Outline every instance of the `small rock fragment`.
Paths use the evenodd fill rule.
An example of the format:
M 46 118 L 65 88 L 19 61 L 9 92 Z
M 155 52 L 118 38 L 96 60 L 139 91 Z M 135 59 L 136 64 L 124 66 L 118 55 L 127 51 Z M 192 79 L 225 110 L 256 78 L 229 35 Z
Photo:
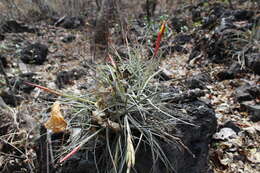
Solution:
M 70 43 L 76 39 L 77 38 L 73 35 L 69 35 L 64 37 L 60 40 L 65 43 Z
M 169 74 L 168 75 L 166 70 L 164 70 L 162 71 L 155 76 L 155 78 L 159 79 L 159 81 L 166 81 L 171 80 L 171 78 Z
M 227 127 L 223 128 L 218 132 L 213 135 L 213 139 L 222 140 L 227 140 L 233 138 L 235 138 L 237 135 L 235 131 L 230 128 L 225 128 Z
M 7 60 L 4 56 L 0 55 L 0 60 L 4 68 L 7 68 L 8 66 Z
M 0 41 L 3 41 L 5 38 L 6 37 L 2 34 L 0 34 Z
M 30 28 L 26 26 L 21 23 L 16 22 L 18 21 L 13 20 L 10 20 L 6 21 L 1 25 L 0 30 L 1 31 L 4 33 L 21 33 L 26 32 L 33 33 L 37 31 L 38 30 L 34 28 Z
M 192 10 L 192 20 L 193 22 L 197 22 L 201 21 L 202 18 L 200 9 L 196 9 Z
M 228 70 L 225 70 L 218 73 L 217 76 L 220 81 L 224 80 L 233 79 L 242 71 L 241 69 L 241 65 L 240 65 L 237 63 L 233 63 L 229 68 Z
M 248 10 L 240 9 L 241 10 L 236 10 L 233 14 L 236 21 L 240 21 L 251 20 L 254 15 L 254 12 L 252 10 Z
M 189 78 L 186 80 L 186 84 L 188 87 L 188 88 L 192 89 L 199 88 L 201 89 L 205 89 L 206 84 L 210 83 L 211 81 L 210 77 L 208 75 L 204 73 L 199 73 L 201 74 L 198 74 Z
M 2 97 L 2 98 L 5 103 L 6 104 L 10 106 L 15 107 L 19 105 L 20 105 L 21 101 L 22 101 L 22 97 L 14 95 L 12 92 L 8 91 L 3 91 L 0 93 L 0 97 Z
M 46 61 L 48 52 L 48 48 L 47 46 L 40 43 L 34 43 L 36 44 L 31 44 L 23 49 L 21 52 L 21 58 L 22 62 L 26 64 L 30 64 L 41 65 Z
M 247 158 L 250 162 L 258 164 L 260 164 L 260 152 L 255 148 L 251 148 L 253 149 L 249 149 L 247 156 Z
M 252 85 L 246 84 L 245 85 L 238 87 L 235 91 L 235 95 L 236 99 L 238 102 L 249 101 L 260 96 L 260 87 L 256 85 Z
M 187 26 L 187 24 L 185 20 L 180 18 L 174 17 L 171 19 L 171 24 L 173 29 L 177 32 L 178 32 L 178 33 L 182 31 L 183 27 Z
M 226 122 L 223 126 L 223 127 L 230 128 L 236 132 L 237 133 L 241 131 L 240 127 L 239 127 L 234 123 L 236 122 L 230 121 Z
M 184 34 L 180 34 L 176 36 L 174 42 L 177 44 L 183 45 L 191 41 L 192 38 L 191 35 Z
M 242 105 L 248 110 L 249 114 L 251 120 L 255 122 L 258 121 L 260 121 L 260 105 L 258 104 L 252 104 L 251 102 L 245 101 L 246 102 L 242 102 Z
M 203 18 L 202 23 L 202 29 L 210 29 L 214 27 L 216 25 L 217 21 L 217 17 L 214 15 L 209 15 L 211 16 L 207 16 Z
M 24 81 L 38 84 L 39 82 L 38 80 L 33 77 L 37 75 L 34 73 L 23 73 L 21 74 L 17 77 L 12 78 L 10 81 L 10 83 L 15 90 L 16 91 L 23 91 L 25 93 L 29 93 L 35 88 L 34 86 L 30 86 L 25 84 Z
M 69 84 L 73 84 L 73 80 L 77 80 L 85 74 L 85 71 L 82 69 L 74 69 L 70 71 L 62 71 L 57 74 L 57 79 L 56 77 L 55 83 L 59 89 L 65 88 L 64 87 L 64 86 Z
M 69 29 L 74 29 L 78 28 L 82 26 L 84 26 L 85 23 L 84 22 L 83 18 L 79 17 L 72 17 L 66 16 L 68 17 L 65 17 L 61 19 L 57 22 L 54 24 L 57 26 L 64 27 L 62 28 Z
M 260 75 L 260 53 L 253 53 L 255 54 L 251 54 L 247 56 L 247 60 L 246 64 L 248 68 L 249 68 L 254 72 L 259 75 Z

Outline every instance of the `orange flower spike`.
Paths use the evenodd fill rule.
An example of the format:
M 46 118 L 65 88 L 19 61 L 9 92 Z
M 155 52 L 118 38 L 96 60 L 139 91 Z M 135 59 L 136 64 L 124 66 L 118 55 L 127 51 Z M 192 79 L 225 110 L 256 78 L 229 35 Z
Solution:
M 157 55 L 160 45 L 161 40 L 163 35 L 165 31 L 166 25 L 166 23 L 165 20 L 161 26 L 160 30 L 157 35 L 157 38 L 155 47 L 154 52 L 154 56 L 158 56 Z

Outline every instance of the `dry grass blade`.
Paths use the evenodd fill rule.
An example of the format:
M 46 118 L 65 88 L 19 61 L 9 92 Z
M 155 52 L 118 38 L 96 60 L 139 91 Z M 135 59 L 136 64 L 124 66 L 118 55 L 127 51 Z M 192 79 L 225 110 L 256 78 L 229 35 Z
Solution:
M 76 100 L 82 102 L 95 105 L 95 102 L 93 102 L 89 100 L 78 97 L 77 97 L 70 95 L 59 92 L 55 90 L 44 87 L 40 85 L 35 84 L 28 82 L 24 81 L 25 84 L 39 88 L 47 92 L 60 96 L 72 99 L 72 100 Z

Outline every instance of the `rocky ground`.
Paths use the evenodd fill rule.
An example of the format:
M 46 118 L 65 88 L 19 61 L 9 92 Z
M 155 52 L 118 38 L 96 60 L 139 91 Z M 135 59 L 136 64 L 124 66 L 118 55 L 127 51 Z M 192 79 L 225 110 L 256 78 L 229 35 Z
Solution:
M 138 14 L 128 22 L 128 34 L 130 45 L 140 44 L 144 47 L 143 51 L 152 58 L 150 51 L 154 45 L 157 33 L 163 20 L 167 21 L 165 33 L 163 37 L 159 54 L 161 72 L 157 82 L 161 85 L 175 89 L 190 90 L 199 89 L 205 93 L 188 102 L 178 99 L 180 109 L 190 110 L 189 116 L 197 115 L 194 122 L 198 122 L 201 128 L 192 128 L 180 126 L 181 135 L 190 137 L 190 140 L 183 139 L 188 148 L 199 153 L 194 161 L 190 155 L 183 154 L 188 162 L 197 163 L 184 166 L 175 162 L 178 172 L 206 172 L 204 164 L 206 158 L 210 167 L 207 171 L 231 173 L 236 172 L 251 173 L 260 172 L 260 80 L 259 76 L 260 72 L 260 47 L 259 36 L 260 13 L 257 2 L 243 1 L 229 3 L 216 1 L 208 2 L 202 2 L 186 5 L 180 5 L 172 11 L 163 12 L 163 5 L 157 5 L 154 16 L 150 18 L 151 22 L 149 27 L 145 12 L 138 8 Z M 39 167 L 39 148 L 42 144 L 39 140 L 41 126 L 48 118 L 51 106 L 57 97 L 42 90 L 23 83 L 26 81 L 74 95 L 80 95 L 93 90 L 96 86 L 92 76 L 94 75 L 91 70 L 93 61 L 104 61 L 93 59 L 92 39 L 95 32 L 95 19 L 90 16 L 78 17 L 67 16 L 30 23 L 26 23 L 15 20 L 2 20 L 0 31 L 0 60 L 2 68 L 0 79 L 0 116 L 2 120 L 0 124 L 0 171 L 5 172 L 35 172 Z M 117 25 L 114 24 L 109 30 L 109 41 L 121 56 L 126 56 L 126 48 L 121 40 Z M 62 108 L 65 119 L 70 119 L 72 115 L 68 105 Z M 69 172 L 73 164 L 67 163 L 67 167 L 59 170 L 60 166 L 54 165 L 57 172 Z M 177 158 L 181 155 L 177 152 L 168 157 Z M 152 166 L 145 162 L 145 158 L 139 162 L 148 167 Z M 206 108 L 205 112 L 201 113 L 200 107 Z M 213 125 L 216 118 L 217 126 Z M 137 170 L 143 169 L 137 165 Z M 209 143 L 209 152 L 207 148 Z

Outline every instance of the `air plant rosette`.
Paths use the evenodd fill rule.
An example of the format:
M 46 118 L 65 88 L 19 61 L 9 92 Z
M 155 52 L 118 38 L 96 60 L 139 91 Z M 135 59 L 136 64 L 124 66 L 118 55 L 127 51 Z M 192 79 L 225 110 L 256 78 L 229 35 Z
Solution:
M 77 124 L 80 124 L 81 132 L 78 137 L 71 137 L 67 145 L 60 148 L 55 155 L 55 159 L 59 165 L 68 161 L 73 157 L 82 152 L 87 154 L 93 159 L 96 169 L 100 172 L 130 172 L 135 169 L 135 165 L 138 164 L 138 158 L 135 156 L 146 148 L 150 151 L 150 157 L 155 165 L 158 161 L 163 164 L 166 170 L 171 172 L 175 169 L 167 157 L 167 155 L 160 144 L 164 143 L 168 143 L 187 149 L 178 137 L 173 136 L 176 123 L 186 123 L 192 125 L 185 118 L 179 117 L 177 118 L 167 106 L 168 103 L 164 101 L 164 87 L 160 86 L 155 77 L 159 73 L 158 68 L 159 62 L 158 58 L 154 58 L 147 60 L 146 55 L 143 55 L 140 48 L 129 50 L 128 59 L 124 59 L 119 56 L 113 56 L 109 55 L 107 63 L 96 66 L 97 76 L 95 77 L 97 88 L 85 98 L 74 96 L 32 84 L 27 83 L 62 97 L 63 104 L 69 103 L 74 113 L 75 117 L 69 121 L 72 122 L 78 121 Z M 165 23 L 164 23 L 158 36 L 161 37 Z M 161 38 L 155 43 L 159 45 Z M 155 50 L 155 54 L 157 54 L 159 46 Z M 69 124 L 69 128 L 73 129 L 73 125 Z

